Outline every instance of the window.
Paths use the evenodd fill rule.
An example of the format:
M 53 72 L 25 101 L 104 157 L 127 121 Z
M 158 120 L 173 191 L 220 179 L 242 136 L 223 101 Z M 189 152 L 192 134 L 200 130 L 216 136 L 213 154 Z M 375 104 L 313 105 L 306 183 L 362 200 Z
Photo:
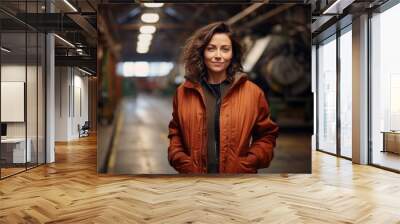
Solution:
M 343 30 L 339 40 L 340 42 L 340 154 L 345 157 L 352 158 L 352 38 L 351 25 Z
M 337 74 L 336 69 L 336 36 L 334 35 L 323 43 L 319 45 L 318 52 L 318 89 L 318 149 L 332 153 L 336 153 L 336 83 L 336 78 Z
M 371 107 L 370 115 L 371 121 L 372 159 L 373 164 L 387 167 L 393 169 L 400 170 L 400 157 L 395 150 L 399 149 L 400 129 L 400 102 L 398 98 L 400 95 L 400 64 L 398 60 L 398 54 L 400 51 L 400 45 L 398 41 L 400 37 L 400 31 L 396 28 L 400 19 L 400 6 L 399 4 L 379 14 L 375 14 L 371 19 L 371 85 L 371 97 L 370 101 Z

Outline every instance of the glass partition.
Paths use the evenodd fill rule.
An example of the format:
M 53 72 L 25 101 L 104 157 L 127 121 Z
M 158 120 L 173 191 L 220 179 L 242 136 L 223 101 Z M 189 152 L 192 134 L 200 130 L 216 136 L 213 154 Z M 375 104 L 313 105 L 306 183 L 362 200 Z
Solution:
M 1 119 L 4 131 L 3 131 L 1 143 L 2 169 L 1 172 L 2 178 L 22 171 L 26 169 L 26 162 L 30 162 L 31 152 L 26 140 L 27 129 L 26 122 L 26 80 L 27 70 L 26 61 L 27 57 L 26 46 L 26 32 L 2 32 L 1 37 L 2 48 L 1 55 Z
M 27 34 L 27 50 L 28 54 L 27 69 L 27 97 L 26 101 L 27 105 L 26 109 L 27 111 L 27 138 L 28 148 L 31 152 L 30 157 L 27 164 L 28 168 L 32 167 L 37 165 L 37 159 L 38 155 L 37 151 L 38 147 L 37 135 L 38 129 L 38 110 L 38 101 L 37 103 L 38 93 L 37 83 L 38 77 L 38 65 L 37 67 L 38 59 L 38 51 L 37 47 L 38 37 L 37 33 L 29 31 Z
M 27 163 L 28 168 L 34 167 L 38 165 L 39 155 L 39 106 L 40 108 L 39 99 L 39 77 L 41 70 L 39 70 L 40 64 L 40 59 L 41 50 L 39 46 L 43 40 L 39 40 L 44 36 L 39 34 L 38 30 L 27 27 L 27 50 L 28 54 L 27 67 L 27 141 L 29 145 L 31 152 L 31 156 L 30 161 L 31 162 Z M 38 1 L 34 1 L 32 2 L 27 2 L 27 7 L 26 12 L 33 14 L 42 13 L 44 4 L 42 4 Z M 34 16 L 32 19 L 35 25 L 39 23 L 39 16 Z
M 1 119 L 1 129 L 2 137 L 0 147 L 0 178 L 4 178 L 41 164 L 45 163 L 45 70 L 44 68 L 46 55 L 45 48 L 45 35 L 17 18 L 24 18 L 25 12 L 32 13 L 38 13 L 43 10 L 44 1 L 33 1 L 29 2 L 25 1 L 1 1 L 0 8 L 8 10 L 13 10 L 16 15 L 0 12 L 0 40 L 1 50 L 0 65 L 1 97 L 0 101 Z

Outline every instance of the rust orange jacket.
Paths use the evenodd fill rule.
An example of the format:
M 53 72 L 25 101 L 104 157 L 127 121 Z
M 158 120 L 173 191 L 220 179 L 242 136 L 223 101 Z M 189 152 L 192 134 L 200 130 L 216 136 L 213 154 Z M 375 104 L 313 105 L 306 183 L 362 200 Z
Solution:
M 233 82 L 225 97 L 222 99 L 220 111 L 220 165 L 219 169 L 220 173 L 257 173 L 257 169 L 268 167 L 273 157 L 273 151 L 278 133 L 278 126 L 270 120 L 270 114 L 268 105 L 263 92 L 259 87 L 247 79 L 245 74 L 239 73 L 234 76 Z M 173 102 L 173 108 L 172 119 L 169 124 L 169 134 L 170 144 L 168 148 L 168 158 L 171 165 L 180 173 L 207 173 L 207 129 L 205 101 L 204 93 L 200 83 L 195 81 L 186 80 L 183 84 L 178 87 Z

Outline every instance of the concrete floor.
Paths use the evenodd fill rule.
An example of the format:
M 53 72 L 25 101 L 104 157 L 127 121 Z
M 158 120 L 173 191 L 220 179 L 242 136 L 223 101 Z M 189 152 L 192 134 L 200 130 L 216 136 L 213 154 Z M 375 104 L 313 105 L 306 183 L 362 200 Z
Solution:
M 159 97 L 145 94 L 140 94 L 135 98 L 126 98 L 122 100 L 121 115 L 121 127 L 117 129 L 116 136 L 116 147 L 112 152 L 111 159 L 114 161 L 110 163 L 109 171 L 113 173 L 124 174 L 175 174 L 177 173 L 169 164 L 167 157 L 167 150 L 169 142 L 168 136 L 168 124 L 171 118 L 172 110 L 172 99 Z
M 120 120 L 117 125 L 116 133 L 115 146 L 111 153 L 108 171 L 109 173 L 124 174 L 176 174 L 176 172 L 169 164 L 167 158 L 167 150 L 169 142 L 168 136 L 168 124 L 171 118 L 172 108 L 172 99 L 148 94 L 140 94 L 135 98 L 126 98 L 122 100 L 121 115 Z M 275 151 L 275 156 L 269 168 L 259 170 L 259 173 L 307 173 L 311 172 L 311 135 L 303 133 L 280 133 Z

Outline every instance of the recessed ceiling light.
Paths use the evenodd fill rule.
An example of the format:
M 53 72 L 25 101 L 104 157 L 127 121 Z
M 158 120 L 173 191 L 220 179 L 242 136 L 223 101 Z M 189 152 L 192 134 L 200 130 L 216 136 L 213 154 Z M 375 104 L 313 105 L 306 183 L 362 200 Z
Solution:
M 78 71 L 79 70 L 84 73 L 91 76 L 92 74 L 93 76 L 93 74 L 85 70 L 78 67 Z
M 65 39 L 60 36 L 56 34 L 53 35 L 69 46 L 73 48 L 75 48 L 75 45 L 74 45 Z

